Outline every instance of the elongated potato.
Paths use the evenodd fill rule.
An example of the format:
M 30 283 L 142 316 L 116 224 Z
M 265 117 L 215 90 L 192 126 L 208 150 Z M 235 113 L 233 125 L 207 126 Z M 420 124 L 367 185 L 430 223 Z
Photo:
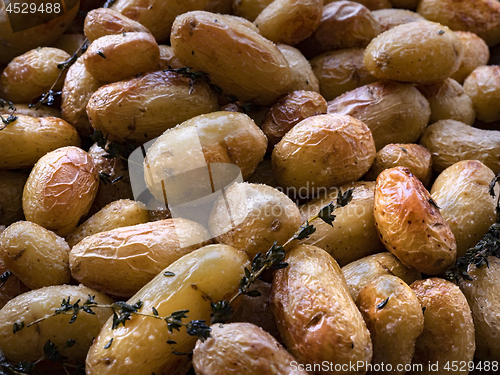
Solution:
M 397 257 L 406 266 L 429 275 L 441 274 L 455 263 L 456 257 L 456 242 L 452 232 L 432 200 L 429 193 L 422 184 L 406 167 L 396 167 L 382 171 L 379 175 L 376 182 L 374 209 L 375 224 L 380 234 L 380 237 L 387 249 Z
M 167 316 L 178 310 L 188 310 L 189 321 L 198 320 L 209 321 L 211 312 L 210 301 L 217 301 L 229 298 L 237 292 L 239 282 L 244 274 L 244 267 L 249 265 L 248 256 L 227 245 L 209 245 L 186 255 L 166 269 L 176 276 L 167 277 L 160 273 L 128 301 L 135 304 L 138 300 L 144 302 L 140 311 L 151 314 L 153 306 L 160 316 Z M 108 320 L 92 345 L 86 360 L 86 370 L 89 375 L 99 374 L 104 375 L 118 374 L 125 375 L 151 375 L 152 371 L 158 374 L 173 374 L 189 360 L 185 357 L 174 354 L 173 350 L 179 352 L 188 352 L 194 348 L 197 338 L 187 335 L 184 326 L 178 331 L 169 332 L 165 321 L 143 316 L 133 316 L 124 327 L 112 330 L 112 319 Z M 104 347 L 113 339 L 109 348 Z M 176 343 L 171 345 L 171 340 Z
M 405 282 L 396 276 L 388 275 L 383 275 L 370 282 L 360 292 L 356 300 L 357 305 L 363 317 L 370 332 L 373 346 L 373 358 L 371 364 L 375 366 L 384 364 L 386 368 L 392 367 L 392 371 L 369 371 L 368 374 L 404 374 L 413 357 L 416 340 L 422 332 L 424 327 L 424 318 L 420 304 L 415 294 Z
M 455 34 L 458 36 L 462 43 L 464 52 L 461 64 L 459 68 L 451 77 L 461 84 L 463 84 L 468 75 L 475 69 L 480 66 L 487 64 L 490 56 L 490 52 L 488 46 L 482 38 L 471 32 L 463 31 L 455 31 Z
M 292 85 L 290 90 L 291 92 L 301 90 L 312 91 L 319 92 L 319 85 L 318 80 L 312 70 L 310 63 L 298 49 L 284 44 L 278 44 L 277 47 L 283 55 L 288 63 L 291 71 L 292 79 Z
M 0 131 L 0 148 L 2 151 L 0 154 L 0 169 L 13 169 L 29 167 L 33 166 L 40 158 L 49 152 L 65 146 L 80 146 L 80 138 L 75 128 L 63 120 L 53 117 L 38 118 L 21 115 L 17 115 L 18 119 L 7 125 L 4 129 Z
M 88 12 L 85 18 L 84 29 L 85 36 L 92 42 L 97 39 L 103 36 L 117 34 L 133 32 L 150 32 L 147 28 L 138 22 L 129 18 L 115 10 L 107 8 L 97 8 Z
M 22 208 L 22 197 L 24 186 L 28 177 L 28 173 L 19 171 L 0 171 L 0 225 L 9 225 L 17 221 L 24 219 L 24 214 Z
M 268 105 L 273 103 L 279 96 L 288 92 L 291 88 L 292 80 L 290 68 L 286 60 L 274 44 L 259 34 L 240 23 L 230 18 L 208 12 L 196 11 L 187 13 L 177 17 L 172 27 L 171 44 L 177 57 L 187 66 L 208 73 L 212 82 L 220 87 L 227 94 L 235 95 L 240 101 L 253 101 L 258 104 Z
M 195 82 L 175 72 L 164 71 L 145 74 L 141 77 L 106 85 L 97 90 L 91 97 L 87 106 L 87 113 L 93 128 L 120 140 L 128 139 L 134 141 L 144 142 L 152 139 L 160 135 L 165 131 L 195 116 L 205 113 L 216 111 L 218 107 L 217 98 L 205 82 L 199 80 Z
M 347 364 L 359 361 L 370 362 L 372 357 L 372 345 L 369 332 L 360 313 L 350 295 L 339 266 L 330 255 L 318 247 L 307 245 L 299 245 L 287 254 L 286 261 L 289 265 L 274 274 L 271 304 L 277 325 L 286 348 L 302 363 L 321 364 L 324 360 L 333 365 L 330 371 L 321 371 L 321 374 L 365 374 L 364 365 L 356 371 L 349 371 Z M 335 365 L 344 366 L 341 371 L 334 371 Z
M 481 66 L 475 69 L 465 80 L 464 85 L 464 89 L 467 95 L 471 97 L 476 114 L 479 120 L 486 122 L 492 122 L 500 120 L 500 107 L 498 104 L 500 101 L 500 66 Z
M 98 335 L 101 328 L 112 313 L 108 308 L 94 308 L 95 315 L 82 312 L 78 315 L 76 320 L 69 325 L 72 314 L 60 314 L 28 327 L 26 326 L 38 319 L 45 317 L 54 313 L 56 309 L 60 308 L 64 299 L 69 303 L 74 303 L 80 300 L 80 305 L 92 295 L 98 304 L 107 305 L 113 301 L 103 294 L 84 286 L 76 286 L 64 285 L 45 287 L 27 292 L 12 299 L 0 310 L 0 346 L 7 359 L 11 361 L 36 361 L 44 355 L 44 346 L 49 340 L 57 346 L 61 355 L 71 359 L 84 360 L 94 338 Z M 14 323 L 20 324 L 24 322 L 24 328 L 17 332 L 13 332 Z M 71 339 L 76 340 L 75 345 L 66 348 L 66 342 Z
M 445 370 L 444 367 L 454 361 L 468 363 L 473 360 L 475 348 L 475 330 L 470 308 L 464 295 L 456 285 L 448 281 L 438 278 L 430 278 L 430 279 L 415 281 L 411 286 L 424 310 L 424 328 L 422 333 L 416 341 L 413 363 L 423 365 L 423 369 L 418 373 L 423 375 L 439 373 L 458 374 L 468 374 L 468 368 L 458 367 L 458 370 L 450 367 Z M 430 368 L 430 364 L 437 365 L 438 369 Z
M 59 235 L 64 236 L 74 229 L 82 216 L 87 213 L 97 192 L 99 177 L 92 160 L 86 152 L 77 147 L 63 147 L 49 153 L 42 157 L 32 170 L 24 188 L 23 197 L 23 208 L 26 219 L 55 232 Z
M 23 284 L 17 277 L 10 273 L 10 275 L 3 285 L 0 289 L 0 309 L 9 301 L 15 297 L 19 295 L 28 291 L 28 287 Z M 0 258 L 0 276 L 5 277 L 9 271 L 2 260 Z M 6 228 L 0 225 L 0 236 L 5 229 Z
M 66 241 L 52 232 L 34 223 L 27 221 L 19 221 L 9 226 L 0 236 L 0 255 L 6 267 L 20 280 L 31 289 L 35 289 L 47 286 L 64 284 L 69 283 L 71 279 L 71 275 L 69 267 L 69 254 L 70 248 Z
M 235 14 L 242 17 L 246 18 L 250 21 L 254 21 L 261 12 L 269 5 L 274 1 L 272 0 L 233 0 L 233 9 Z
M 34 117 L 56 117 L 61 118 L 61 111 L 55 108 L 44 105 L 40 105 L 39 107 L 34 107 L 30 108 L 30 104 L 14 103 L 15 110 L 15 116 L 22 115 Z M 4 118 L 9 116 L 12 111 L 6 103 L 0 103 L 0 113 Z
M 396 26 L 412 22 L 421 21 L 426 19 L 414 11 L 407 10 L 411 8 L 402 7 L 406 9 L 384 9 L 374 10 L 372 13 L 374 17 L 380 24 L 381 28 L 381 32 L 386 31 Z M 408 0 L 413 1 L 415 0 Z

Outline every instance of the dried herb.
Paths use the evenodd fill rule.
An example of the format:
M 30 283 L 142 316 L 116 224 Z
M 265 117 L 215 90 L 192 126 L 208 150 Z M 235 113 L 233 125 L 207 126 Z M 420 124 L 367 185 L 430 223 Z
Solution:
M 0 288 L 4 286 L 7 281 L 12 274 L 10 271 L 7 271 L 0 275 Z
M 106 151 L 104 157 L 109 159 L 118 158 L 128 162 L 129 155 L 136 149 L 136 145 L 132 143 L 121 143 L 108 141 L 108 135 L 104 136 L 103 132 L 99 130 L 94 130 L 94 133 L 90 137 L 97 145 L 99 147 Z M 116 182 L 116 179 L 111 182 L 109 174 L 107 176 L 111 183 Z M 103 174 L 104 178 L 106 178 L 106 174 Z
M 4 117 L 0 115 L 0 119 L 3 125 L 0 125 L 0 131 L 4 129 L 5 129 L 6 126 L 15 121 L 19 118 L 18 117 L 14 115 L 16 111 L 16 109 L 12 102 L 0 98 L 0 107 L 5 109 L 5 105 L 11 111 L 6 119 Z
M 387 297 L 385 300 L 376 305 L 377 310 L 378 309 L 381 309 L 385 307 L 386 306 L 388 302 L 390 297 Z

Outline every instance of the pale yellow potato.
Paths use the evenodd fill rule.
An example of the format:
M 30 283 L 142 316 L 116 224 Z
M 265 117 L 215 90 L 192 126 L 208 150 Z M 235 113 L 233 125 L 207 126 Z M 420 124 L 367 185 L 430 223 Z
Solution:
M 275 0 L 233 0 L 233 4 L 232 7 L 235 15 L 243 17 L 250 21 L 254 21 L 257 17 L 267 6 L 271 4 Z
M 271 248 L 274 242 L 282 246 L 299 228 L 301 223 L 299 210 L 293 201 L 280 191 L 269 186 L 244 183 L 237 183 L 227 189 L 224 196 L 220 196 L 215 203 L 209 218 L 209 228 L 216 241 L 245 251 L 251 259 L 259 252 L 263 255 Z
M 299 245 L 289 252 L 284 260 L 289 264 L 286 268 L 279 270 L 274 274 L 271 304 L 277 325 L 284 343 L 290 353 L 296 357 L 299 362 L 309 364 L 320 364 L 325 361 L 334 365 L 343 365 L 360 361 L 371 363 L 372 355 L 372 345 L 369 332 L 360 313 L 350 295 L 346 283 L 339 266 L 330 255 L 318 247 L 307 245 Z M 321 374 L 363 374 L 367 371 L 352 372 L 344 366 L 343 371 L 322 371 Z
M 47 286 L 67 284 L 71 279 L 71 275 L 69 267 L 69 254 L 70 248 L 67 242 L 63 238 L 48 230 L 34 223 L 27 221 L 19 221 L 9 226 L 0 236 L 0 255 L 6 267 L 22 282 L 31 289 L 35 289 Z
M 431 152 L 433 161 L 433 170 L 438 173 L 452 165 L 462 160 L 477 160 L 482 162 L 496 173 L 500 173 L 500 131 L 496 130 L 484 130 L 473 127 L 454 120 L 441 120 L 427 127 L 423 133 L 419 143 Z
M 164 270 L 171 272 L 176 276 L 167 277 L 161 272 L 127 302 L 134 304 L 140 299 L 143 303 L 141 312 L 151 314 L 153 306 L 161 317 L 165 317 L 178 310 L 188 310 L 188 318 L 182 321 L 203 320 L 209 323 L 212 310 L 209 301 L 227 300 L 237 292 L 239 283 L 244 274 L 244 267 L 249 267 L 249 260 L 245 253 L 225 245 L 208 245 L 185 256 Z M 188 357 L 176 355 L 171 351 L 188 352 L 194 349 L 197 337 L 188 336 L 184 327 L 177 331 L 169 332 L 165 321 L 143 316 L 134 316 L 125 326 L 112 330 L 112 319 L 109 319 L 100 332 L 89 351 L 86 361 L 86 370 L 88 375 L 130 375 L 173 374 L 189 361 Z M 108 349 L 103 348 L 112 339 L 112 343 Z M 174 340 L 177 344 L 170 344 L 166 340 Z
M 122 199 L 113 202 L 103 208 L 79 226 L 66 237 L 68 243 L 70 247 L 74 246 L 86 237 L 102 232 L 124 227 L 147 223 L 149 220 L 148 210 L 141 204 L 132 200 Z
M 61 35 L 58 39 L 49 46 L 51 47 L 57 48 L 66 52 L 71 56 L 80 49 L 86 40 L 85 36 L 81 31 L 80 33 L 70 34 L 65 34 Z
M 155 70 L 178 69 L 184 66 L 178 58 L 176 57 L 172 47 L 167 45 L 159 45 L 160 53 L 160 60 L 158 65 Z
M 26 219 L 50 230 L 61 236 L 65 236 L 76 227 L 81 217 L 88 212 L 97 192 L 99 180 L 98 173 L 90 156 L 84 151 L 77 147 L 63 147 L 48 153 L 40 159 L 32 170 L 24 188 L 23 197 L 23 208 Z
M 344 93 L 362 86 L 376 81 L 377 79 L 370 74 L 364 65 L 363 60 L 363 49 L 359 48 L 352 48 L 336 51 L 331 51 L 317 56 L 311 60 L 311 65 L 314 73 L 319 82 L 320 90 L 321 95 L 328 101 L 332 100 Z
M 464 256 L 466 251 L 475 245 L 485 235 L 489 228 L 496 221 L 496 199 L 489 194 L 489 185 L 495 176 L 492 170 L 478 160 L 464 160 L 456 163 L 444 170 L 437 178 L 432 187 L 431 194 L 432 198 L 440 208 L 440 212 L 452 231 L 456 240 L 458 257 Z M 500 193 L 497 187 L 496 196 Z
M 7 280 L 0 289 L 0 309 L 9 301 L 15 297 L 30 290 L 16 277 L 12 273 Z M 4 275 L 8 271 L 8 269 L 0 258 L 0 275 Z M 5 226 L 0 226 L 0 237 L 5 228 Z
M 297 189 L 305 189 L 307 197 L 313 194 L 314 189 L 337 186 L 357 180 L 368 171 L 375 157 L 375 145 L 371 132 L 365 124 L 351 116 L 331 114 L 310 117 L 302 121 L 291 129 L 275 147 L 272 154 L 272 160 L 275 177 L 280 185 Z
M 445 370 L 446 364 L 458 363 L 463 362 L 468 363 L 473 360 L 475 349 L 475 330 L 470 308 L 464 295 L 456 285 L 448 281 L 438 278 L 428 278 L 430 279 L 416 281 L 411 284 L 411 288 L 415 293 L 424 311 L 424 328 L 422 333 L 416 341 L 413 363 L 423 365 L 422 371 L 417 373 L 424 375 L 437 373 L 458 374 L 469 374 L 468 367 L 457 366 L 454 370 L 452 366 Z M 434 365 L 438 364 L 434 370 L 430 368 L 429 363 Z
M 371 181 L 375 181 L 379 175 L 383 170 L 399 166 L 405 167 L 421 181 L 424 186 L 430 187 L 432 176 L 432 157 L 430 151 L 419 145 L 410 143 L 408 144 L 388 144 L 378 151 L 374 162 L 369 170 L 364 177 L 365 180 Z
M 374 10 L 381 9 L 392 8 L 392 3 L 388 0 L 355 0 L 354 2 L 360 3 L 372 11 Z M 335 1 L 341 1 L 339 0 L 324 0 L 324 5 L 326 5 Z
M 496 65 L 491 66 L 481 66 L 477 68 L 465 79 L 464 86 L 465 93 L 470 96 L 478 119 L 485 122 L 492 122 L 500 120 L 500 66 Z
M 0 171 L 0 225 L 5 225 L 7 226 L 17 221 L 25 219 L 22 207 L 22 197 L 24 186 L 29 175 L 27 172 L 19 171 Z
M 409 84 L 390 81 L 377 81 L 347 92 L 328 103 L 328 113 L 335 113 L 352 116 L 366 124 L 372 132 L 377 151 L 381 149 L 386 145 L 392 143 L 411 143 L 417 141 L 427 125 L 431 112 L 429 103 L 425 98 L 416 88 Z
M 319 92 L 319 85 L 318 80 L 315 75 L 308 60 L 304 56 L 297 48 L 283 44 L 278 44 L 277 47 L 283 55 L 288 63 L 291 71 L 292 79 L 292 85 L 290 90 L 291 92 L 301 90 L 312 91 Z
M 33 49 L 13 59 L 3 71 L 0 77 L 1 90 L 4 98 L 13 102 L 30 103 L 50 89 L 62 71 L 58 67 L 59 64 L 63 63 L 70 58 L 69 54 L 62 50 L 50 47 Z M 61 90 L 64 80 L 64 73 L 53 90 L 57 91 Z
M 208 73 L 212 82 L 223 90 L 225 94 L 234 95 L 241 101 L 252 101 L 258 104 L 267 105 L 272 104 L 280 95 L 288 93 L 291 88 L 292 80 L 291 70 L 284 56 L 272 42 L 233 18 L 202 11 L 187 12 L 176 19 L 172 27 L 171 43 L 175 54 L 185 65 Z
M 428 21 L 420 21 L 403 24 L 388 30 L 372 40 L 365 50 L 364 55 L 364 63 L 369 72 L 374 76 L 380 79 L 387 79 L 407 82 L 427 84 L 436 83 L 445 79 L 459 69 L 463 54 L 463 48 L 460 39 L 447 27 L 437 23 Z
M 161 135 L 164 131 L 198 115 L 212 112 L 218 109 L 217 97 L 205 82 L 198 80 L 194 82 L 178 73 L 167 71 L 161 71 L 145 74 L 144 76 L 110 84 L 103 86 L 93 93 L 87 105 L 87 114 L 94 129 L 100 130 L 105 134 L 109 134 L 110 138 L 143 142 L 150 140 Z
M 22 115 L 34 117 L 56 117 L 61 118 L 61 112 L 58 108 L 50 107 L 45 105 L 41 105 L 38 107 L 34 107 L 30 108 L 30 104 L 12 103 L 16 110 L 14 116 Z M 9 116 L 12 111 L 7 104 L 2 103 L 0 106 L 0 114 L 5 118 Z
M 292 355 L 283 348 L 276 339 L 256 325 L 249 323 L 233 323 L 229 324 L 215 324 L 211 326 L 211 337 L 203 342 L 197 341 L 193 354 L 193 366 L 197 375 L 218 375 L 229 372 L 241 375 L 260 375 L 265 374 L 288 375 L 307 375 L 306 370 L 299 370 L 298 363 Z
M 482 38 L 471 32 L 463 31 L 455 31 L 455 34 L 458 36 L 462 43 L 464 52 L 461 64 L 459 68 L 451 77 L 461 84 L 463 84 L 468 75 L 476 68 L 487 64 L 490 57 L 490 52 L 488 46 Z
M 262 36 L 276 43 L 282 43 L 294 45 L 309 37 L 319 26 L 323 9 L 323 0 L 275 0 L 262 11 L 255 20 L 254 23 L 258 28 Z
M 406 167 L 396 167 L 382 171 L 377 178 L 375 191 L 374 212 L 375 224 L 386 249 L 392 253 L 407 267 L 429 275 L 438 275 L 455 265 L 457 245 L 453 234 L 437 208 L 434 204 L 429 193 L 418 179 Z
M 16 115 L 19 119 L 7 125 L 4 129 L 0 131 L 0 148 L 2 151 L 0 154 L 0 169 L 13 169 L 31 167 L 43 156 L 47 153 L 64 146 L 80 146 L 80 138 L 75 128 L 62 119 L 51 117 L 37 118 L 29 116 L 20 115 Z
M 11 361 L 35 361 L 44 356 L 44 346 L 49 340 L 57 346 L 61 355 L 66 356 L 70 360 L 84 360 L 93 340 L 99 333 L 103 325 L 113 312 L 107 308 L 94 308 L 95 315 L 80 312 L 74 322 L 69 324 L 72 315 L 60 314 L 28 327 L 26 326 L 38 319 L 45 317 L 54 313 L 65 299 L 72 304 L 80 300 L 80 307 L 88 298 L 90 294 L 98 304 L 107 305 L 113 301 L 105 295 L 85 286 L 61 285 L 41 288 L 24 293 L 10 300 L 0 311 L 0 346 L 7 359 Z M 13 323 L 25 323 L 24 328 L 13 334 Z M 76 344 L 71 347 L 66 347 L 66 342 L 70 339 L 76 340 Z
M 416 340 L 422 332 L 424 327 L 424 318 L 421 307 L 416 295 L 404 281 L 394 275 L 383 275 L 368 283 L 360 292 L 356 300 L 356 304 L 362 314 L 370 333 L 373 346 L 373 356 L 371 364 L 376 365 L 392 366 L 392 371 L 368 371 L 368 374 L 393 374 L 402 375 L 406 372 L 404 368 L 408 368 L 412 361 Z
M 335 258 L 339 265 L 343 266 L 360 258 L 385 250 L 378 237 L 373 217 L 373 207 L 375 182 L 357 182 L 336 188 L 330 189 L 327 194 L 323 194 L 300 207 L 302 223 L 317 214 L 320 210 L 331 202 L 336 200 L 339 189 L 344 192 L 351 188 L 354 188 L 351 202 L 346 206 L 335 209 L 335 219 L 332 226 L 320 220 L 314 222 L 315 232 L 300 242 L 322 248 Z
M 407 23 L 425 20 L 426 19 L 414 11 L 407 10 L 411 8 L 402 7 L 407 9 L 385 9 L 374 10 L 372 13 L 374 17 L 380 24 L 381 28 L 381 32 L 386 31 L 396 26 Z M 414 0 L 399 0 L 399 1 L 411 1 L 415 2 Z M 394 1 L 398 1 L 398 0 L 393 0 Z

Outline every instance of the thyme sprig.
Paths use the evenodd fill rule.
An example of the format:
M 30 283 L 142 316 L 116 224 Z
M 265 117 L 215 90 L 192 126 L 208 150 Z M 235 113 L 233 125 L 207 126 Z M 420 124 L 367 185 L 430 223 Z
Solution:
M 131 153 L 136 149 L 136 145 L 131 143 L 121 143 L 108 141 L 108 135 L 104 136 L 103 132 L 100 130 L 94 130 L 94 133 L 90 137 L 98 146 L 106 151 L 104 157 L 109 159 L 118 158 L 128 162 L 128 158 Z
M 0 107 L 4 109 L 6 105 L 10 111 L 10 112 L 7 118 L 2 117 L 0 114 L 0 118 L 3 125 L 0 125 L 0 131 L 4 129 L 5 129 L 6 126 L 15 121 L 18 119 L 18 116 L 15 116 L 16 109 L 14 105 L 11 101 L 3 100 L 5 99 L 0 98 Z
M 0 275 L 0 288 L 4 286 L 7 281 L 12 274 L 11 271 L 7 271 Z

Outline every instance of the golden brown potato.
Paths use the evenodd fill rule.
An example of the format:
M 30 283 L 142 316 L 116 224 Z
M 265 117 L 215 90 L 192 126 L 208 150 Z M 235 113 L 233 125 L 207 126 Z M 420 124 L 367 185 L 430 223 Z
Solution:
M 300 215 L 299 210 L 292 200 L 278 190 L 266 185 L 262 185 L 243 183 L 237 183 L 227 189 L 224 196 L 220 196 L 215 203 L 209 218 L 209 228 L 216 241 L 245 251 L 251 259 L 260 252 L 264 255 L 276 241 L 279 245 L 283 245 L 300 227 Z
M 386 9 L 374 10 L 372 13 L 374 17 L 380 24 L 381 28 L 381 32 L 386 31 L 396 26 L 412 22 L 421 21 L 426 19 L 414 11 L 407 10 L 411 8 L 402 7 L 407 9 Z M 404 1 L 406 0 L 399 0 Z M 408 0 L 413 1 L 415 0 Z M 415 5 L 416 8 L 416 2 Z
M 369 72 L 374 76 L 380 79 L 387 79 L 407 82 L 427 84 L 436 83 L 445 79 L 458 70 L 462 59 L 463 49 L 461 41 L 448 27 L 430 21 L 422 21 L 403 24 L 388 30 L 372 40 L 365 50 L 364 55 L 364 63 Z
M 298 49 L 284 44 L 278 44 L 277 47 L 284 56 L 290 67 L 292 78 L 292 85 L 289 92 L 301 90 L 319 92 L 319 84 L 309 62 Z
M 176 218 L 119 228 L 99 233 L 86 237 L 71 249 L 69 259 L 72 276 L 79 282 L 111 295 L 121 297 L 130 297 L 156 276 L 160 271 L 185 255 L 205 245 L 211 243 L 208 231 L 198 223 L 186 219 Z
M 344 94 L 328 103 L 328 113 L 337 113 L 345 115 L 350 115 L 366 124 L 372 132 L 377 151 L 391 143 L 411 143 L 417 141 L 427 124 L 431 113 L 429 103 L 421 93 L 413 85 L 389 81 L 379 81 L 358 88 Z
M 5 225 L 7 226 L 17 221 L 24 219 L 24 214 L 22 208 L 22 197 L 24 186 L 29 175 L 27 172 L 17 171 L 0 171 L 0 225 Z
M 79 50 L 86 40 L 85 34 L 81 33 L 69 34 L 64 34 L 59 37 L 55 42 L 50 45 L 50 47 L 56 48 L 64 51 L 71 56 L 77 51 Z
M 27 221 L 19 221 L 9 226 L 0 236 L 0 255 L 6 267 L 20 280 L 31 289 L 35 289 L 47 286 L 67 284 L 71 281 L 71 276 L 68 259 L 70 248 L 66 241 L 52 232 L 34 223 Z
M 492 130 L 484 130 L 473 127 L 454 120 L 441 120 L 426 128 L 420 140 L 420 144 L 426 148 L 431 152 L 433 161 L 433 170 L 438 173 L 452 165 L 462 160 L 477 160 L 482 162 L 496 173 L 500 173 L 500 131 Z
M 15 115 L 18 117 L 16 121 L 9 123 L 4 129 L 0 131 L 0 148 L 2 151 L 0 154 L 0 169 L 12 169 L 30 167 L 34 165 L 39 159 L 47 153 L 64 146 L 80 146 L 80 138 L 75 128 L 62 119 L 51 117 L 37 118 L 29 116 L 19 115 Z
M 438 22 L 449 27 L 453 30 L 460 30 L 473 32 L 483 39 L 490 47 L 500 42 L 500 5 L 498 1 L 488 0 L 421 0 L 418 5 L 417 12 L 430 21 Z
M 230 324 L 215 324 L 211 326 L 211 337 L 203 342 L 197 341 L 193 354 L 193 366 L 197 375 L 218 375 L 228 372 L 241 375 L 259 375 L 263 374 L 290 375 L 307 375 L 306 370 L 300 369 L 296 359 L 269 334 L 256 325 L 249 323 L 232 323 Z
M 388 275 L 383 275 L 370 282 L 360 292 L 356 300 L 356 304 L 362 314 L 370 333 L 373 346 L 373 358 L 371 364 L 376 369 L 376 364 L 392 370 L 378 371 L 370 369 L 367 374 L 394 374 L 403 375 L 411 366 L 416 340 L 422 332 L 424 327 L 424 318 L 420 304 L 415 294 L 405 282 L 396 276 Z
M 422 184 L 406 167 L 396 167 L 382 171 L 379 175 L 376 182 L 374 209 L 375 224 L 380 234 L 380 238 L 388 250 L 392 253 L 406 266 L 429 275 L 437 275 L 442 273 L 453 265 L 456 259 L 456 243 L 452 232 L 432 200 L 429 193 Z
M 268 152 L 272 152 L 275 146 L 289 130 L 293 128 L 298 123 L 306 118 L 317 115 L 324 114 L 327 112 L 327 101 L 319 94 L 312 91 L 294 91 L 275 103 L 269 110 L 261 126 L 262 130 L 268 139 Z
M 319 82 L 320 90 L 321 95 L 328 101 L 332 100 L 346 92 L 376 81 L 377 79 L 371 75 L 365 67 L 363 61 L 363 49 L 356 48 L 327 52 L 312 59 L 311 64 L 313 71 Z
M 65 236 L 75 228 L 81 217 L 87 213 L 97 192 L 99 177 L 92 160 L 86 152 L 77 147 L 64 147 L 48 153 L 39 160 L 31 172 L 24 188 L 23 197 L 23 208 L 26 219 L 50 230 L 61 236 Z
M 458 36 L 462 43 L 464 52 L 461 64 L 459 68 L 451 77 L 461 84 L 463 84 L 468 75 L 475 69 L 480 66 L 487 64 L 490 56 L 488 45 L 478 36 L 472 32 L 462 31 L 455 31 L 455 34 Z
M 495 176 L 492 170 L 478 160 L 465 160 L 452 165 L 442 172 L 433 184 L 431 192 L 432 198 L 440 208 L 440 212 L 452 231 L 456 240 L 458 257 L 464 256 L 466 251 L 477 243 L 484 235 L 495 221 L 496 217 L 496 199 L 489 194 L 489 185 Z
M 172 29 L 171 43 L 175 54 L 185 65 L 208 73 L 212 82 L 217 85 L 227 94 L 234 95 L 241 101 L 253 101 L 258 104 L 268 105 L 273 103 L 281 95 L 286 93 L 290 90 L 292 82 L 291 70 L 285 58 L 273 43 L 241 23 L 223 15 L 218 15 L 208 12 L 196 11 L 183 14 L 175 19 Z
M 51 107 L 45 105 L 41 105 L 38 107 L 31 107 L 31 109 L 29 104 L 13 103 L 13 105 L 16 109 L 15 116 L 22 115 L 34 117 L 56 117 L 61 118 L 61 112 L 59 109 Z M 9 107 L 9 105 L 4 103 L 0 103 L 0 114 L 5 118 L 9 116 L 12 111 Z
M 375 182 L 357 182 L 345 185 L 339 188 L 343 193 L 349 189 L 354 188 L 351 202 L 347 206 L 335 209 L 335 220 L 332 226 L 322 221 L 314 222 L 316 231 L 300 243 L 317 246 L 328 252 L 342 266 L 368 255 L 385 250 L 378 237 L 373 217 L 373 206 Z M 337 187 L 329 190 L 327 194 L 322 194 L 318 197 L 300 206 L 301 218 L 303 222 L 315 215 L 325 206 L 336 199 L 338 192 Z
M 321 371 L 321 374 L 364 374 L 367 370 L 349 371 L 344 365 L 359 361 L 370 362 L 372 357 L 372 345 L 369 332 L 360 313 L 350 295 L 339 266 L 330 255 L 318 247 L 307 245 L 299 245 L 288 253 L 286 259 L 289 266 L 274 273 L 271 304 L 277 325 L 286 347 L 301 363 L 312 364 L 321 364 L 324 360 L 334 366 L 328 371 Z M 343 371 L 334 371 L 335 365 L 344 366 Z
M 158 65 L 155 70 L 178 69 L 183 67 L 184 65 L 175 55 L 172 47 L 167 45 L 159 45 L 160 53 L 160 60 Z
M 13 59 L 3 71 L 0 80 L 3 95 L 5 99 L 15 102 L 27 103 L 31 102 L 49 90 L 57 79 L 61 71 L 57 66 L 70 58 L 69 54 L 62 50 L 50 47 L 44 47 L 31 50 Z M 58 82 L 54 89 L 56 91 L 61 90 L 64 79 L 64 75 Z
M 10 275 L 0 289 L 0 309 L 9 301 L 15 297 L 30 290 L 16 277 L 12 274 L 6 272 L 10 272 L 7 268 L 2 260 L 0 258 L 0 277 L 1 275 L 3 280 L 7 275 Z M 0 226 L 0 237 L 5 228 L 4 226 Z
M 469 371 L 467 367 L 460 366 L 454 369 L 450 364 L 455 363 L 468 363 L 473 360 L 475 348 L 474 331 L 474 326 L 471 314 L 471 310 L 464 295 L 456 285 L 448 281 L 438 278 L 415 281 L 411 286 L 417 297 L 424 311 L 424 328 L 422 333 L 416 341 L 413 363 L 424 365 L 419 374 L 428 375 L 437 373 L 458 374 L 468 374 Z M 444 369 L 447 364 L 450 369 Z M 432 369 L 429 364 L 434 365 Z
M 312 196 L 314 189 L 337 186 L 358 180 L 370 167 L 375 157 L 375 146 L 371 132 L 365 124 L 351 116 L 331 114 L 310 117 L 302 121 L 290 130 L 275 147 L 272 156 L 273 167 L 276 179 L 283 186 L 306 190 L 306 196 Z
M 354 2 L 360 3 L 366 7 L 370 10 L 384 9 L 388 8 L 392 8 L 392 3 L 388 0 L 355 0 Z M 335 1 L 341 1 L 339 0 L 324 0 L 324 5 L 326 5 Z
M 267 6 L 271 4 L 275 0 L 233 0 L 233 8 L 235 15 L 246 18 L 250 21 L 254 21 L 257 17 Z
M 375 160 L 370 169 L 364 177 L 365 180 L 371 181 L 375 181 L 379 175 L 383 170 L 399 166 L 405 167 L 421 181 L 424 186 L 430 187 L 432 176 L 432 157 L 430 152 L 422 146 L 409 143 L 411 144 L 389 144 L 385 146 L 379 151 L 377 153 Z
M 465 80 L 464 85 L 464 89 L 466 93 L 471 99 L 478 119 L 485 122 L 492 122 L 500 120 L 500 66 L 480 66 L 473 71 Z
M 254 23 L 258 28 L 262 36 L 276 43 L 282 43 L 294 45 L 309 37 L 319 26 L 323 9 L 323 0 L 275 0 L 262 11 L 255 20 Z

